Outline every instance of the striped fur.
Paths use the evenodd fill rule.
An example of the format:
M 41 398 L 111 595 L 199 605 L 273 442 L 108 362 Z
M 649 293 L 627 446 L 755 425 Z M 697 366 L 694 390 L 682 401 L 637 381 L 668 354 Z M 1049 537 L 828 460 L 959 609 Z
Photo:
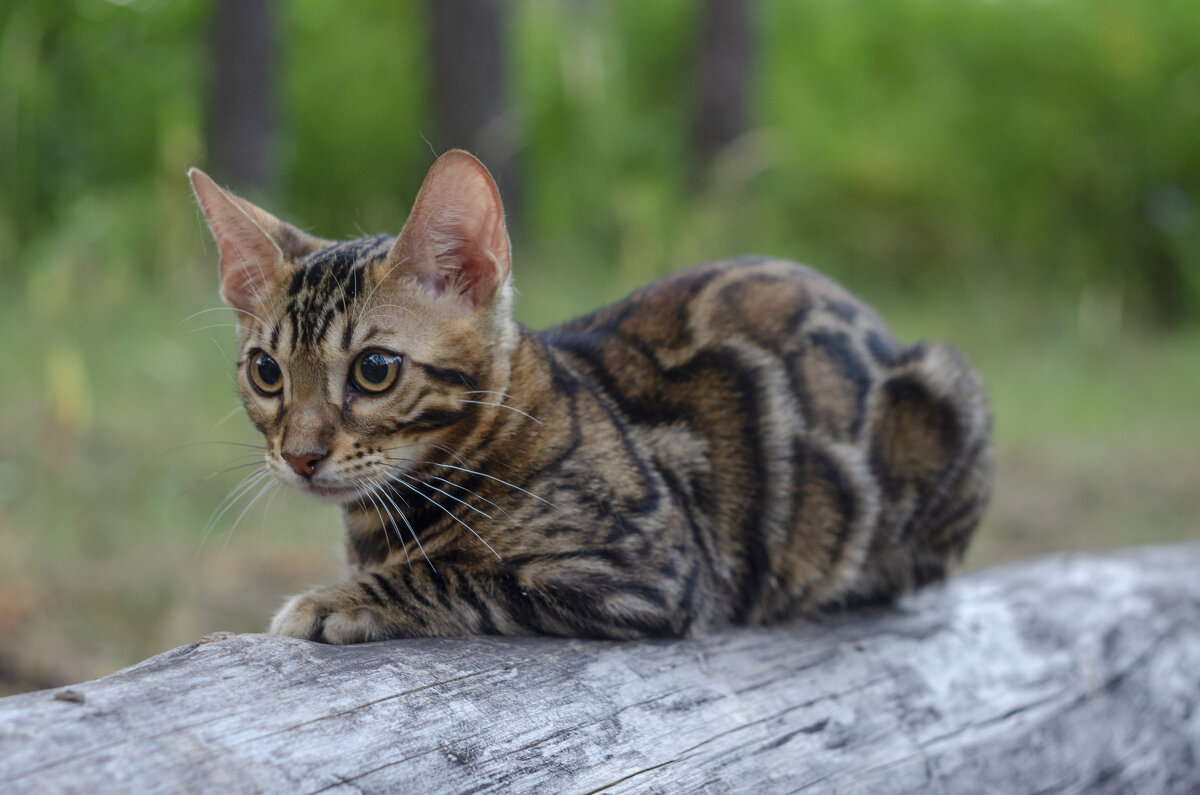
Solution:
M 374 237 L 338 244 L 316 241 L 194 176 L 202 204 L 222 248 L 222 293 L 240 312 L 240 382 L 248 413 L 267 441 L 267 464 L 280 478 L 343 507 L 350 570 L 345 581 L 295 597 L 276 615 L 271 631 L 335 644 L 416 635 L 543 634 L 614 638 L 689 635 L 728 625 L 779 621 L 836 606 L 881 601 L 944 576 L 947 561 L 961 555 L 987 501 L 991 482 L 990 419 L 980 380 L 948 345 L 898 345 L 878 315 L 833 281 L 803 266 L 758 257 L 722 262 L 676 272 L 587 317 L 536 334 L 511 320 L 506 239 L 494 231 L 499 204 L 486 170 L 457 151 L 435 164 L 401 238 Z M 359 353 L 376 347 L 403 357 L 397 386 L 377 397 L 354 390 L 348 372 Z M 280 396 L 259 395 L 246 375 L 258 351 L 274 357 L 285 376 Z M 291 471 L 282 456 L 289 451 L 322 454 L 314 474 Z M 243 216 L 277 245 L 278 256 L 245 225 Z

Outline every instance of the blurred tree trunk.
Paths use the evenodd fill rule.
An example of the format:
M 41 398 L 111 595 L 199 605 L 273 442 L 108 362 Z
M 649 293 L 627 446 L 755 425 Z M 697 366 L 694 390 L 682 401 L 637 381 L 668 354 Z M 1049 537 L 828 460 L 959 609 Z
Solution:
M 692 130 L 692 149 L 699 176 L 707 172 L 718 154 L 748 130 L 749 121 L 749 95 L 753 76 L 755 48 L 754 15 L 754 0 L 704 0 L 700 36 L 697 46 L 694 73 L 696 96 Z
M 450 148 L 463 148 L 478 156 L 491 171 L 499 187 L 510 220 L 517 203 L 513 154 L 514 144 L 505 91 L 505 55 L 503 33 L 504 0 L 427 0 L 431 23 L 432 101 L 437 130 L 433 144 L 439 155 Z
M 274 151 L 275 119 L 274 106 L 276 35 L 273 0 L 216 0 L 211 32 L 212 90 L 207 122 L 209 167 L 217 179 L 239 190 L 254 192 L 269 189 L 274 179 Z

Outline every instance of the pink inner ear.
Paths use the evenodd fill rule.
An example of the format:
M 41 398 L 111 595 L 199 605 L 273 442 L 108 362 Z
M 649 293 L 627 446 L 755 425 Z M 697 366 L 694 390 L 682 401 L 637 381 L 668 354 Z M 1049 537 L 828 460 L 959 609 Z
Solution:
M 421 279 L 439 294 L 457 294 L 463 296 L 475 310 L 489 304 L 510 273 L 510 255 L 502 205 L 492 179 L 482 164 L 465 152 L 453 151 L 441 156 L 431 169 L 419 193 L 412 212 L 389 257 L 392 262 L 408 261 Z
M 245 312 L 254 313 L 259 305 L 261 297 L 275 277 L 282 260 L 282 253 L 279 247 L 258 224 L 203 172 L 193 169 L 189 174 L 195 192 L 220 252 L 220 292 L 223 299 L 232 306 Z

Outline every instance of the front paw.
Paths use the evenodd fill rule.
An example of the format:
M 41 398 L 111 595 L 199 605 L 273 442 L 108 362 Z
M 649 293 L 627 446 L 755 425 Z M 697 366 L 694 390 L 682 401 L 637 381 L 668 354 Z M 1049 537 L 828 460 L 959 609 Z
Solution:
M 379 639 L 385 636 L 382 630 L 384 622 L 376 607 L 363 604 L 354 593 L 336 588 L 327 588 L 292 597 L 274 617 L 269 628 L 270 634 L 282 635 L 331 644 L 347 644 Z

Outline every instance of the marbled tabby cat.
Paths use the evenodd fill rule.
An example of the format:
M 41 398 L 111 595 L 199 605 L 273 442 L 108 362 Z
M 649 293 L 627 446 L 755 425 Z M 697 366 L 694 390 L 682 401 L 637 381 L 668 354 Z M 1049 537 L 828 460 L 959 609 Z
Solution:
M 239 385 L 247 413 L 266 439 L 266 465 L 282 480 L 343 508 L 350 571 L 345 581 L 293 597 L 273 619 L 272 632 L 336 644 L 404 636 L 531 633 L 614 638 L 690 635 L 730 624 L 772 622 L 830 607 L 880 600 L 943 577 L 948 559 L 961 554 L 990 494 L 990 419 L 979 378 L 947 345 L 899 346 L 878 315 L 833 281 L 803 266 L 758 257 L 723 262 L 678 271 L 587 317 L 535 334 L 512 320 L 509 243 L 500 200 L 487 169 L 465 152 L 451 151 L 433 164 L 399 238 L 378 236 L 338 243 L 313 238 L 191 171 L 192 183 L 219 247 L 221 296 L 238 312 Z

